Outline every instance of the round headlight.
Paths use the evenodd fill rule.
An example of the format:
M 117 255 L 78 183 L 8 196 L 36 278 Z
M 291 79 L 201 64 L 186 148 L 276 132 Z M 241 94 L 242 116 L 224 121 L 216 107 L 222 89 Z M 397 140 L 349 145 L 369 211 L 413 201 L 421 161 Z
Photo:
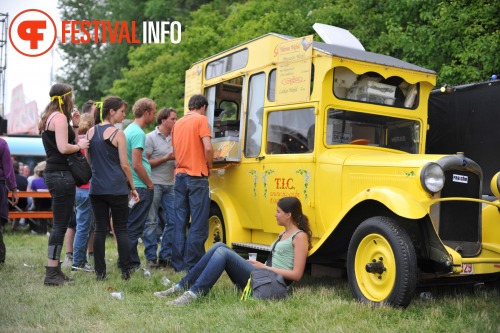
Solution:
M 432 194 L 436 193 L 442 190 L 445 181 L 444 172 L 440 165 L 433 163 L 428 163 L 423 169 L 421 175 L 421 183 L 423 188 L 428 192 Z
M 498 172 L 493 176 L 491 181 L 490 184 L 490 188 L 493 194 L 494 195 L 498 198 L 500 199 L 500 176 L 499 178 L 500 172 Z

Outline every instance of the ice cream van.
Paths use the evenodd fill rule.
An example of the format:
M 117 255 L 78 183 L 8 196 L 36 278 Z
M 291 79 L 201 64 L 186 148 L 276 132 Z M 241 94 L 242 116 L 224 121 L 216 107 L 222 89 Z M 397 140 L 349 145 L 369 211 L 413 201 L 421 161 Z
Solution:
M 207 115 L 212 128 L 214 152 L 214 169 L 210 178 L 211 204 L 207 249 L 215 242 L 224 242 L 236 249 L 264 253 L 281 230 L 274 218 L 277 201 L 284 196 L 295 196 L 300 199 L 313 231 L 313 247 L 309 252 L 308 263 L 345 269 L 352 294 L 359 301 L 406 307 L 412 300 L 419 284 L 468 283 L 498 280 L 500 275 L 500 181 L 496 173 L 489 184 L 483 184 L 481 167 L 461 152 L 451 155 L 425 155 L 429 95 L 436 82 L 436 72 L 389 56 L 366 51 L 358 40 L 346 30 L 315 23 L 314 29 L 325 42 L 314 41 L 312 36 L 295 37 L 269 33 L 195 63 L 186 71 L 185 101 L 194 93 L 203 93 L 209 101 Z M 490 186 L 497 198 L 493 201 L 482 200 L 482 186 Z

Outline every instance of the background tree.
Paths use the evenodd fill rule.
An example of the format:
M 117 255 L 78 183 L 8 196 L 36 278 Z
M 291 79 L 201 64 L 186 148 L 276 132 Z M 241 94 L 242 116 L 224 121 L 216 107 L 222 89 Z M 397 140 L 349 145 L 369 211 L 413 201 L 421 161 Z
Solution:
M 87 43 L 74 44 L 68 43 L 58 45 L 64 52 L 65 64 L 57 78 L 74 85 L 76 103 L 80 106 L 84 102 L 90 99 L 99 100 L 105 96 L 115 80 L 123 77 L 122 70 L 128 67 L 128 53 L 132 46 L 125 43 L 117 44 Z M 143 7 L 147 0 L 105 0 L 101 1 L 89 0 L 59 0 L 62 20 L 108 20 L 113 23 L 118 20 L 130 22 L 134 20 L 142 22 L 145 18 L 143 14 Z M 138 39 L 142 39 L 142 28 L 137 29 Z M 89 32 L 94 33 L 93 28 Z
M 369 51 L 390 55 L 438 72 L 438 86 L 445 83 L 452 85 L 489 79 L 492 74 L 499 71 L 500 63 L 500 3 L 486 0 L 444 2 L 440 0 L 388 0 L 384 1 L 366 0 L 245 0 L 236 1 L 226 0 L 104 0 L 98 1 L 82 0 L 78 4 L 73 0 L 60 0 L 61 9 L 67 11 L 65 18 L 86 17 L 102 18 L 103 13 L 111 20 L 178 20 L 183 28 L 181 44 L 149 44 L 133 47 L 125 45 L 89 45 L 83 46 L 65 45 L 69 59 L 64 78 L 68 82 L 76 82 L 77 102 L 109 94 L 117 94 L 131 103 L 140 97 L 147 96 L 154 99 L 159 106 L 183 107 L 184 79 L 186 69 L 199 60 L 270 32 L 298 37 L 315 33 L 311 26 L 316 22 L 338 26 L 351 31 Z

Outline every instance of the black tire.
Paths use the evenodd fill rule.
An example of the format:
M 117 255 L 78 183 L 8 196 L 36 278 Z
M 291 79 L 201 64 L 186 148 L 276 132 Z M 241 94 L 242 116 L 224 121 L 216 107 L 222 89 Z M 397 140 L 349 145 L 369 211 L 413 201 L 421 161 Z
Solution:
M 221 211 L 217 205 L 212 204 L 210 208 L 209 220 L 208 222 L 209 226 L 208 229 L 209 231 L 207 239 L 205 243 L 205 250 L 208 251 L 215 243 L 219 242 L 226 243 L 225 231 L 224 220 Z
M 417 279 L 417 261 L 414 247 L 408 234 L 404 228 L 399 225 L 392 219 L 387 217 L 378 216 L 367 219 L 358 226 L 351 239 L 348 250 L 347 261 L 347 272 L 349 284 L 352 294 L 358 301 L 379 304 L 388 304 L 395 307 L 405 307 L 409 305 L 415 294 Z

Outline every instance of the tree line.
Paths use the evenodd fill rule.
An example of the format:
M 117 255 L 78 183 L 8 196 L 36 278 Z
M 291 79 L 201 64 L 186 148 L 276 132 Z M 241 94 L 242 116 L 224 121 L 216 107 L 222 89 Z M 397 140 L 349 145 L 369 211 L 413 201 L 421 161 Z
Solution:
M 58 0 L 62 19 L 126 21 L 179 21 L 182 25 L 182 43 L 130 45 L 126 44 L 60 44 L 66 64 L 58 75 L 58 80 L 72 84 L 76 93 L 76 101 L 78 105 L 89 99 L 99 100 L 108 95 L 118 95 L 130 103 L 145 95 L 156 101 L 159 107 L 166 106 L 183 109 L 185 72 L 194 62 L 270 32 L 297 37 L 315 34 L 312 25 L 317 22 L 337 26 L 348 30 L 359 39 L 367 51 L 389 55 L 438 72 L 438 86 L 445 84 L 454 85 L 487 80 L 500 69 L 500 2 L 484 0 L 462 0 L 450 1 L 428 0 L 224 0 Z M 322 41 L 316 34 L 315 40 Z

